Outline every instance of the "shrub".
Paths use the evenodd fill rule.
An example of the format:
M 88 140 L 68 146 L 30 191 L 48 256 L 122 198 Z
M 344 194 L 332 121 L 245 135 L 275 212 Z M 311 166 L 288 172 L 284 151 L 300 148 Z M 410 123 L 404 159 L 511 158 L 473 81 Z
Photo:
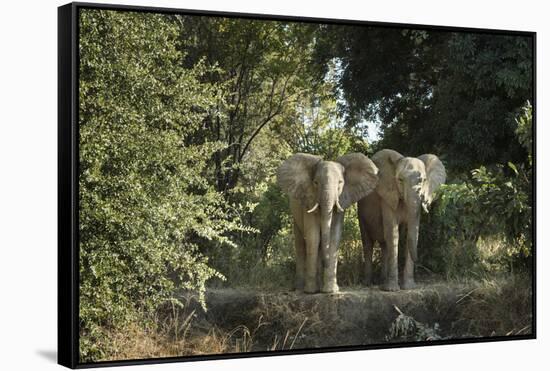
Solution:
M 421 254 L 421 261 L 434 271 L 448 275 L 469 275 L 498 270 L 511 271 L 517 269 L 530 271 L 532 262 L 532 138 L 532 107 L 528 101 L 515 118 L 517 140 L 524 148 L 527 154 L 525 163 L 517 164 L 510 162 L 489 167 L 483 166 L 473 170 L 468 178 L 459 180 L 441 187 L 438 200 L 433 208 L 433 212 L 424 217 L 420 234 Z
M 532 244 L 531 227 L 531 199 L 530 172 L 524 167 L 509 163 L 505 166 L 497 165 L 492 171 L 484 167 L 473 170 L 471 178 L 462 183 L 448 184 L 441 187 L 439 200 L 434 206 L 432 213 L 423 216 L 424 220 L 420 235 L 421 253 L 421 262 L 433 271 L 450 275 L 469 275 L 476 273 L 499 270 L 511 271 L 515 269 L 530 269 Z
M 169 17 L 142 13 L 82 10 L 80 39 L 80 100 L 79 123 L 80 138 L 79 209 L 80 257 L 80 321 L 81 361 L 93 360 L 104 356 L 107 347 L 104 337 L 109 331 L 123 329 L 133 322 L 144 323 L 163 302 L 177 300 L 173 295 L 176 288 L 197 291 L 204 307 L 205 283 L 212 277 L 224 278 L 211 267 L 203 251 L 206 245 L 234 245 L 226 234 L 244 228 L 225 206 L 224 198 L 207 182 L 208 160 L 222 145 L 210 142 L 186 144 L 203 123 L 206 113 L 214 111 L 221 87 L 200 82 L 210 69 L 201 63 L 190 69 L 180 67 L 181 54 L 178 50 L 178 29 Z
M 357 214 L 357 205 L 355 204 L 345 211 L 344 226 L 342 236 L 339 247 L 339 254 L 337 271 L 338 275 L 338 283 L 343 286 L 357 285 L 361 283 L 363 271 L 363 249 Z M 378 253 L 378 249 L 374 250 Z

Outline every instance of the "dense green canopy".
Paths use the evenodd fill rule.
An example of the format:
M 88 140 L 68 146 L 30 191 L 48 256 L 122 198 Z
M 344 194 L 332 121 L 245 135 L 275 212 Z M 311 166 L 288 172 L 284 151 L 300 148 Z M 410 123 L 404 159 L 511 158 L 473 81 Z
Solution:
M 341 67 L 341 76 L 338 87 L 343 93 L 343 108 L 349 126 L 353 126 L 362 120 L 381 122 L 381 139 L 377 148 L 397 148 L 410 155 L 432 152 L 443 155 L 448 167 L 457 172 L 467 171 L 480 165 L 510 161 L 525 162 L 526 153 L 515 135 L 515 119 L 528 100 L 532 102 L 533 74 L 532 58 L 533 52 L 532 38 L 525 36 L 513 36 L 490 33 L 485 34 L 460 32 L 413 30 L 369 27 L 324 27 L 316 53 L 317 65 L 326 70 L 327 61 L 337 59 Z

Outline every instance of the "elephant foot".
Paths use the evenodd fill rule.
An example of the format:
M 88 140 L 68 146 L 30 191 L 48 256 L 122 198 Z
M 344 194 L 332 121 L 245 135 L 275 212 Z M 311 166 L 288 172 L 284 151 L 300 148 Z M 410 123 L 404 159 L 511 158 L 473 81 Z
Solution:
M 363 281 L 362 281 L 364 286 L 371 287 L 375 284 L 374 283 L 372 279 L 365 279 L 367 278 L 363 279 Z
M 364 285 L 369 287 L 374 285 L 372 284 L 374 283 L 372 278 L 372 274 L 365 274 L 365 275 L 362 281 Z
M 312 294 L 313 293 L 317 293 L 319 290 L 317 285 L 316 284 L 312 284 L 310 285 L 306 284 L 303 289 L 304 293 Z
M 297 280 L 295 283 L 295 291 L 300 291 L 298 292 L 304 291 L 304 281 L 302 280 Z
M 401 289 L 408 290 L 416 289 L 417 288 L 417 284 L 413 281 L 411 280 L 409 281 L 404 281 L 401 286 Z
M 385 283 L 380 286 L 380 289 L 384 291 L 399 291 L 400 289 L 399 285 L 395 282 L 387 282 L 389 283 Z
M 334 284 L 324 285 L 321 290 L 322 293 L 335 293 L 339 292 L 339 287 L 335 282 Z

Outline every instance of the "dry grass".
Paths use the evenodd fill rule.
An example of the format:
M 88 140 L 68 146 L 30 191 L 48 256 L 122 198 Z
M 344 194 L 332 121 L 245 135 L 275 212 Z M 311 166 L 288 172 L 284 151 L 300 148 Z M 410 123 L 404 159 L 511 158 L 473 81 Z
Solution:
M 109 334 L 111 347 L 109 354 L 103 360 L 135 359 L 193 355 L 244 352 L 251 351 L 252 335 L 246 326 L 239 326 L 228 333 L 214 326 L 206 332 L 200 331 L 189 331 L 185 333 L 181 333 L 177 339 L 170 334 L 166 333 L 159 329 L 155 331 L 149 331 L 134 324 L 121 331 Z
M 476 281 L 448 282 L 426 282 L 421 289 L 394 293 L 381 292 L 378 288 L 353 290 L 336 295 L 305 295 L 286 292 L 268 293 L 246 290 L 215 290 L 210 292 L 208 300 L 209 311 L 205 313 L 191 296 L 182 307 L 170 302 L 157 313 L 150 327 L 135 324 L 115 333 L 109 331 L 105 344 L 109 344 L 104 360 L 112 360 L 245 352 L 264 350 L 282 350 L 342 345 L 353 345 L 385 342 L 448 339 L 469 337 L 529 334 L 532 330 L 531 289 L 530 282 L 526 277 L 512 276 L 506 278 Z
M 460 311 L 458 318 L 453 323 L 452 332 L 468 336 L 478 337 L 483 336 L 497 336 L 526 335 L 532 333 L 532 291 L 530 278 L 522 276 L 512 276 L 506 279 L 494 280 L 484 280 L 480 282 L 472 289 L 457 300 Z
M 143 327 L 136 324 L 130 325 L 123 330 L 115 332 L 106 332 L 106 339 L 105 343 L 109 345 L 108 356 L 97 361 L 149 358 L 194 355 L 251 352 L 262 327 L 269 325 L 273 331 L 272 339 L 266 342 L 267 346 L 262 350 L 284 350 L 293 348 L 308 320 L 301 312 L 294 313 L 287 308 L 276 305 L 268 310 L 268 315 L 273 317 L 269 323 L 264 320 L 264 316 L 260 315 L 254 326 L 239 325 L 229 330 L 225 330 L 202 319 L 198 319 L 196 304 L 192 302 L 192 297 L 189 297 L 185 305 L 179 307 L 172 302 L 156 314 L 154 327 Z M 279 332 L 273 328 L 277 315 L 280 321 L 285 319 L 290 322 L 302 321 L 295 330 L 289 329 Z M 295 320 L 290 320 L 289 316 L 293 316 Z

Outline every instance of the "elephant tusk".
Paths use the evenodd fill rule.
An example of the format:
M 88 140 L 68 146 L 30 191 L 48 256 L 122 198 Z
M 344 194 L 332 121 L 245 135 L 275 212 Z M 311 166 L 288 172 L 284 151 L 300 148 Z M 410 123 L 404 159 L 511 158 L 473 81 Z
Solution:
M 311 209 L 307 211 L 307 213 L 311 213 L 315 211 L 319 206 L 319 203 L 316 203 Z
M 336 203 L 335 203 L 338 210 L 343 213 L 344 211 L 344 210 L 340 205 L 338 200 L 336 200 Z

